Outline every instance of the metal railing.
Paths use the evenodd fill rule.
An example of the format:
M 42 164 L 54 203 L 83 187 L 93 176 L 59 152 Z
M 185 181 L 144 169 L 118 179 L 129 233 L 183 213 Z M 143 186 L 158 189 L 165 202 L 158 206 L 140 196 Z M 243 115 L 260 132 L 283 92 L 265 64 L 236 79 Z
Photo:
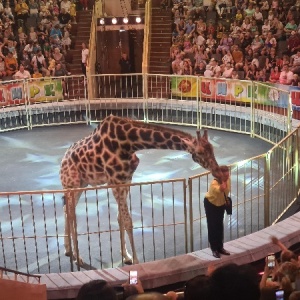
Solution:
M 299 137 L 299 127 L 292 131 L 292 120 L 290 98 L 288 92 L 258 83 L 201 78 L 146 74 L 105 75 L 88 76 L 95 98 L 91 99 L 87 97 L 86 85 L 83 76 L 74 76 L 25 81 L 19 80 L 1 83 L 2 97 L 0 115 L 0 131 L 4 131 L 61 124 L 86 123 L 101 121 L 109 113 L 160 124 L 174 124 L 184 126 L 205 127 L 246 134 L 269 141 L 275 145 L 268 153 L 231 165 L 233 216 L 227 220 L 230 226 L 225 233 L 226 241 L 257 231 L 277 221 L 282 214 L 295 200 L 299 191 Z M 189 178 L 187 186 L 184 179 L 134 184 L 130 185 L 129 203 L 133 218 L 137 252 L 141 261 L 157 260 L 207 247 L 206 223 L 202 201 L 211 179 L 208 173 Z M 24 272 L 44 273 L 53 272 L 63 272 L 75 269 L 73 261 L 63 255 L 64 217 L 62 200 L 63 190 L 26 192 L 0 193 L 0 265 Z M 110 187 L 86 188 L 78 207 L 81 213 L 77 215 L 79 250 L 86 263 L 85 268 L 100 268 L 113 267 L 122 264 L 120 252 L 120 238 L 117 223 L 117 210 L 115 200 L 111 201 Z M 274 89 L 280 101 L 269 101 L 269 96 Z
M 290 134 L 266 153 L 234 164 L 230 166 L 231 174 L 231 197 L 233 201 L 233 215 L 225 220 L 229 226 L 225 226 L 225 241 L 232 240 L 260 230 L 277 222 L 284 213 L 296 200 L 299 193 L 299 172 L 298 165 L 299 159 L 298 154 L 300 129 L 298 128 Z M 204 196 L 208 188 L 210 172 L 195 176 L 190 177 L 188 182 L 189 192 L 190 240 L 190 250 L 192 251 L 208 247 L 206 221 L 203 202 Z
M 136 73 L 134 74 L 109 74 L 89 75 L 85 81 L 83 75 L 39 79 L 26 81 L 18 80 L 1 83 L 0 87 L 3 93 L 0 114 L 0 131 L 39 125 L 84 122 L 100 122 L 105 115 L 112 113 L 122 116 L 131 117 L 149 122 L 194 126 L 198 128 L 204 127 L 249 134 L 253 137 L 258 137 L 275 144 L 284 138 L 292 130 L 292 106 L 289 92 L 257 82 L 207 78 L 194 76 L 183 76 L 144 74 Z M 6 112 L 13 112 L 19 124 L 5 124 Z M 269 100 L 269 95 L 277 94 L 277 100 Z M 44 121 L 44 113 L 48 114 Z M 39 115 L 38 119 L 31 118 Z M 103 114 L 98 114 L 100 109 Z
M 77 268 L 70 259 L 64 255 L 64 215 L 62 199 L 64 190 L 53 190 L 45 192 L 30 192 L 0 193 L 1 208 L 0 213 L 0 262 L 5 266 L 25 272 L 43 273 L 64 272 Z M 163 181 L 139 183 L 131 183 L 128 200 L 130 211 L 132 216 L 137 250 L 142 261 L 151 261 L 166 258 L 188 252 L 186 184 L 185 178 Z M 102 186 L 104 187 L 80 189 L 83 193 L 80 201 L 77 206 L 77 217 L 79 250 L 87 268 L 100 268 L 114 267 L 123 263 L 120 251 L 119 227 L 117 221 L 117 205 L 111 191 L 112 186 Z

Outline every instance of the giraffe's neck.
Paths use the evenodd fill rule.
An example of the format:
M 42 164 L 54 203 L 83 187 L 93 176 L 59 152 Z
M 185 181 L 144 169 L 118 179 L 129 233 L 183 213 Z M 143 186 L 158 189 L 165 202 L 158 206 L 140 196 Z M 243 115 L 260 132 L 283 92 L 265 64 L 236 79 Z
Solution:
M 146 149 L 160 149 L 183 150 L 192 153 L 195 145 L 193 145 L 195 138 L 189 134 L 181 131 L 150 124 L 146 124 L 141 122 L 129 120 L 111 116 L 107 119 L 113 119 L 102 122 L 100 129 L 100 134 L 105 146 L 117 150 L 125 151 L 128 153 L 133 153 L 139 150 Z

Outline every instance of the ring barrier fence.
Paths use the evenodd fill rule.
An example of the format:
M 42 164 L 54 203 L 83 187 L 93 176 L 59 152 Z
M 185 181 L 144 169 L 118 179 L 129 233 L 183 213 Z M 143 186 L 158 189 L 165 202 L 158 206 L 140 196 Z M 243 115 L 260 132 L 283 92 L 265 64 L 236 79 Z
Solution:
M 25 81 L 17 80 L 0 84 L 1 96 L 0 131 L 4 131 L 53 125 L 99 122 L 110 113 L 153 123 L 212 128 L 246 134 L 269 141 L 274 146 L 268 153 L 231 165 L 233 215 L 226 218 L 225 242 L 259 230 L 276 222 L 296 199 L 299 191 L 299 171 L 298 167 L 299 131 L 292 119 L 290 96 L 286 91 L 254 82 L 188 77 L 179 78 L 173 75 L 133 74 L 107 75 L 84 76 L 74 76 Z M 212 178 L 209 172 L 187 179 L 183 178 L 165 181 L 137 183 L 131 183 L 128 201 L 133 220 L 136 249 L 141 262 L 157 260 L 205 248 L 208 244 L 203 199 Z M 64 218 L 62 198 L 64 190 L 0 193 L 0 262 L 3 267 L 29 273 L 46 273 L 65 272 L 80 269 L 70 258 L 64 256 Z M 111 185 L 83 189 L 82 197 L 77 206 L 81 213 L 77 217 L 79 251 L 85 263 L 82 269 L 109 268 L 122 265 L 119 228 L 117 222 L 117 206 L 111 191 Z M 268 100 L 274 89 L 279 101 Z
M 3 299 L 16 299 L 18 298 L 34 300 L 47 300 L 47 294 L 46 285 L 41 283 L 41 275 L 33 275 L 25 273 L 19 272 L 5 268 L 0 267 L 0 275 L 1 297 Z

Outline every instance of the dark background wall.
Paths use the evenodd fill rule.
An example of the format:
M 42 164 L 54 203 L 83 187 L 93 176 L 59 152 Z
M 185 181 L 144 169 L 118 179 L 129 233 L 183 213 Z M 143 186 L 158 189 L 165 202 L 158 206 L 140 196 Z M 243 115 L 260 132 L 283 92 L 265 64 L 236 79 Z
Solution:
M 129 56 L 132 66 L 132 72 L 139 73 L 143 72 L 142 71 L 143 39 L 143 30 L 128 30 L 120 32 L 121 31 L 117 30 L 112 31 L 99 31 L 97 35 L 97 60 L 101 67 L 101 73 L 106 74 L 120 74 L 120 69 L 119 62 L 122 52 L 126 52 Z

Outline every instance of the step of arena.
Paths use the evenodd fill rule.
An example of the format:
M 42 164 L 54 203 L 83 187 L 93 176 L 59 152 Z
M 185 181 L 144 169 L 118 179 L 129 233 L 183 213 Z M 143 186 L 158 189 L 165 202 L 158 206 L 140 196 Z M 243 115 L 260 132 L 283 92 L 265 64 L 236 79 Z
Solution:
M 225 248 L 232 254 L 229 256 L 224 256 L 220 259 L 215 259 L 212 255 L 211 250 L 207 248 L 202 250 L 183 255 L 162 260 L 117 268 L 76 272 L 43 274 L 40 282 L 46 284 L 47 288 L 47 299 L 70 299 L 75 298 L 80 287 L 85 283 L 95 279 L 103 279 L 110 283 L 112 286 L 119 287 L 128 280 L 128 274 L 130 270 L 137 270 L 141 281 L 145 289 L 153 289 L 179 282 L 183 282 L 197 275 L 205 274 L 209 265 L 213 265 L 217 267 L 232 262 L 241 265 L 251 263 L 262 259 L 272 252 L 277 253 L 281 250 L 270 242 L 270 237 L 275 236 L 288 247 L 292 246 L 300 242 L 299 228 L 300 220 L 300 211 L 290 217 L 274 225 L 260 231 L 232 241 L 225 243 Z

